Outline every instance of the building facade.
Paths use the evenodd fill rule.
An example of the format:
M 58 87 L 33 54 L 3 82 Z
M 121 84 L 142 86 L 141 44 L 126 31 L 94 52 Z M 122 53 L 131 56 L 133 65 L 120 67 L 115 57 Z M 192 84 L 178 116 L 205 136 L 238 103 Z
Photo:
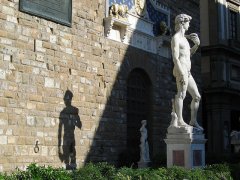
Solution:
M 78 167 L 90 161 L 105 161 L 120 165 L 128 165 L 135 164 L 139 159 L 139 152 L 141 120 L 146 119 L 147 123 L 151 160 L 160 154 L 165 154 L 165 145 L 164 140 L 166 131 L 171 119 L 171 100 L 176 92 L 175 80 L 172 75 L 173 63 L 171 59 L 170 42 L 171 32 L 161 32 L 159 28 L 162 21 L 173 30 L 175 15 L 183 12 L 193 16 L 190 32 L 200 32 L 199 1 L 195 0 L 188 0 L 183 3 L 176 1 L 137 0 L 119 1 L 103 0 L 83 1 L 41 1 L 39 5 L 27 0 L 1 0 L 0 7 L 0 166 L 0 171 L 7 171 L 15 169 L 15 167 L 24 168 L 31 162 L 59 167 L 73 168 Z M 192 73 L 197 83 L 201 85 L 200 64 L 200 52 L 193 56 Z M 185 110 L 184 115 L 189 122 L 189 110 Z
M 240 34 L 240 0 L 220 0 L 218 1 L 201 1 L 201 18 L 202 54 L 202 73 L 204 81 L 203 82 L 203 93 L 204 101 L 203 118 L 208 140 L 207 149 L 209 153 L 221 154 L 233 152 L 234 154 L 234 146 L 231 142 L 231 137 L 230 135 L 232 131 L 240 131 L 240 107 L 239 103 L 240 99 Z

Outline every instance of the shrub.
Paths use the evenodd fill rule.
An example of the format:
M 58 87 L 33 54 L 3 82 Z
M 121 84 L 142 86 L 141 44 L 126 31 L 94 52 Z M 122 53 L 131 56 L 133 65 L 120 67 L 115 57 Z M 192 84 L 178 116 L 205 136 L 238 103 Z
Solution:
M 190 179 L 190 177 L 189 170 L 185 169 L 185 168 L 173 166 L 172 168 L 168 168 L 167 171 L 167 173 L 170 179 L 180 179 L 178 180 L 183 179 Z
M 0 180 L 4 180 L 4 175 L 2 174 L 0 174 Z
M 132 179 L 135 175 L 135 170 L 131 168 L 126 167 L 122 167 L 122 168 L 118 170 L 113 179 L 118 180 L 128 180 Z
M 115 173 L 116 173 L 116 170 L 114 166 L 113 165 L 109 165 L 109 164 L 105 162 L 100 162 L 102 163 L 97 163 L 96 165 L 100 172 L 101 172 L 102 176 L 106 178 L 111 179 L 113 178 Z
M 231 172 L 232 177 L 235 179 L 240 179 L 240 163 L 235 163 L 237 164 L 230 164 Z
M 154 169 L 148 172 L 150 173 L 146 174 L 146 176 L 145 176 L 147 180 L 151 179 L 152 180 L 161 180 L 159 179 L 164 180 L 169 180 L 168 173 L 166 168 L 157 168 L 159 169 Z
M 94 179 L 99 180 L 103 180 L 105 179 L 101 172 L 101 170 L 100 166 L 98 166 L 92 163 L 90 163 L 88 164 L 82 168 L 79 169 L 74 172 L 74 179 L 85 180 L 90 180 Z
M 8 176 L 9 180 L 27 180 L 31 179 L 38 180 L 71 180 L 70 174 L 65 170 L 61 168 L 55 168 L 48 166 L 49 167 L 41 166 L 36 166 L 38 165 L 33 163 L 28 166 L 26 171 L 22 171 L 18 169 L 13 174 Z
M 106 163 L 98 163 L 94 164 L 90 163 L 85 166 L 76 170 L 72 171 L 68 171 L 61 168 L 56 168 L 41 166 L 37 166 L 36 164 L 32 164 L 28 166 L 26 171 L 22 171 L 18 169 L 13 173 L 9 175 L 4 174 L 0 174 L 0 180 L 28 180 L 32 179 L 37 180 L 96 180 L 181 180 L 185 179 L 192 180 L 232 180 L 231 174 L 231 170 L 238 172 L 240 164 L 232 166 L 225 164 L 220 164 L 207 166 L 203 169 L 198 169 L 198 168 L 190 170 L 181 167 L 163 168 L 150 168 L 136 169 L 124 167 L 119 169 L 117 169 L 113 166 Z
M 231 174 L 230 167 L 226 164 L 214 164 L 212 165 L 206 166 L 204 169 L 204 173 L 206 178 L 217 180 L 221 179 L 226 180 L 224 179 L 229 180 L 231 180 L 232 179 Z

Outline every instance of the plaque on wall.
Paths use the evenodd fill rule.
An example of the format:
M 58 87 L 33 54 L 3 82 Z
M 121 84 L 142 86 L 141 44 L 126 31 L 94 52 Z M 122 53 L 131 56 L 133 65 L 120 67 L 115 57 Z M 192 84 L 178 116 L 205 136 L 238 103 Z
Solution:
M 20 0 L 19 9 L 20 11 L 24 12 L 50 20 L 66 26 L 71 26 L 72 16 L 72 0 Z

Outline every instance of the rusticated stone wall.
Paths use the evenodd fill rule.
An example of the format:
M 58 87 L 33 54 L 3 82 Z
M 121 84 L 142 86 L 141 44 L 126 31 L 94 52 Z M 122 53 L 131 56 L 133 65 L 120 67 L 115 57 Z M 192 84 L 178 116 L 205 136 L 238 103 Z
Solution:
M 126 87 L 128 75 L 134 68 L 139 68 L 146 72 L 152 84 L 152 126 L 153 156 L 165 152 L 164 140 L 166 129 L 170 121 L 171 99 L 174 95 L 176 90 L 174 79 L 172 75 L 172 60 L 161 57 L 105 38 L 104 33 L 103 19 L 105 15 L 105 1 L 99 0 L 88 1 L 84 0 L 73 0 L 72 19 L 72 27 L 68 27 L 37 17 L 19 11 L 19 0 L 0 0 L 0 171 L 7 171 L 15 169 L 15 167 L 24 168 L 30 163 L 34 162 L 41 164 L 64 167 L 70 157 L 78 167 L 82 165 L 87 161 L 107 161 L 116 164 L 119 154 L 126 149 L 126 126 L 127 120 L 126 113 Z M 199 15 L 199 4 L 189 0 L 190 8 L 187 12 L 191 15 Z M 193 74 L 200 77 L 199 63 L 193 63 Z M 171 15 L 173 18 L 185 8 L 183 5 L 179 4 L 179 11 L 175 9 Z M 192 26 L 199 30 L 199 19 L 195 19 Z M 173 8 L 172 2 L 168 7 Z M 67 105 L 67 101 L 73 103 Z

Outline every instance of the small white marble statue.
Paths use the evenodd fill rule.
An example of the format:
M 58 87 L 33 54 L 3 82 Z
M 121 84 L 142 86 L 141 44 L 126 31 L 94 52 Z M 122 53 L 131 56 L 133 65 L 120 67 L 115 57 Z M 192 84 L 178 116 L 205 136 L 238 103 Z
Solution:
M 192 76 L 190 71 L 191 69 L 191 61 L 190 57 L 195 53 L 197 49 L 200 44 L 200 41 L 196 33 L 192 33 L 186 36 L 185 33 L 188 29 L 191 18 L 192 17 L 185 14 L 181 14 L 176 16 L 175 21 L 175 30 L 176 32 L 172 38 L 171 43 L 172 54 L 174 65 L 173 74 L 176 79 L 177 89 L 177 93 L 175 96 L 174 105 L 177 117 L 177 126 L 188 127 L 190 125 L 200 130 L 204 129 L 198 124 L 197 119 L 197 112 L 199 107 L 199 103 L 201 98 L 195 81 Z M 186 95 L 186 91 L 188 91 L 192 97 L 191 108 L 191 120 L 189 125 L 185 123 L 182 116 L 183 106 L 183 101 Z M 187 39 L 189 39 L 195 44 L 191 47 Z
M 140 161 L 138 162 L 150 162 L 149 151 L 149 147 L 147 139 L 148 138 L 146 124 L 147 126 L 147 121 L 145 120 L 143 120 L 141 121 L 142 125 L 140 129 L 141 136 L 140 143 L 141 141 L 140 148 Z

